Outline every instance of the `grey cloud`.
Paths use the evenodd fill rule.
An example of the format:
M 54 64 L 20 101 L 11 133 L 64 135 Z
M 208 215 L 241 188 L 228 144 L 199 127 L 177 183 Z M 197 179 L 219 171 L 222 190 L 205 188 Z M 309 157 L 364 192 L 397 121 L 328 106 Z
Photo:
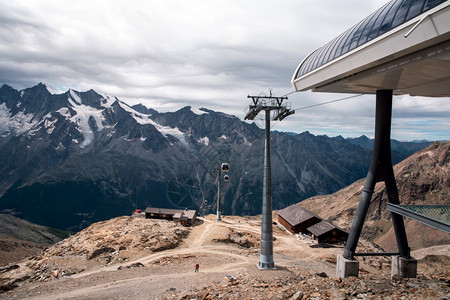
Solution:
M 0 33 L 0 84 L 6 83 L 20 89 L 42 82 L 61 92 L 70 88 L 81 90 L 93 89 L 101 93 L 111 94 L 131 103 L 141 102 L 158 110 L 174 110 L 186 105 L 210 108 L 243 117 L 249 102 L 247 94 L 267 93 L 270 87 L 276 95 L 283 95 L 293 91 L 290 82 L 294 70 L 304 57 L 336 36 L 382 5 L 386 0 L 373 0 L 364 2 L 353 0 L 344 7 L 336 1 L 313 2 L 292 0 L 281 1 L 193 0 L 188 2 L 179 0 L 123 2 L 119 1 L 81 0 L 69 2 L 46 0 L 21 2 L 0 0 Z M 291 131 L 308 131 L 332 135 L 342 130 L 342 135 L 370 134 L 373 130 L 374 101 L 372 96 L 365 96 L 360 99 L 301 111 L 274 126 Z M 432 110 L 433 104 L 417 109 L 401 100 L 402 105 L 394 112 L 398 126 L 412 126 L 408 121 L 413 118 L 424 120 L 435 118 L 442 120 L 450 108 Z M 306 92 L 288 95 L 294 109 L 346 96 Z M 420 132 L 418 123 L 414 128 Z

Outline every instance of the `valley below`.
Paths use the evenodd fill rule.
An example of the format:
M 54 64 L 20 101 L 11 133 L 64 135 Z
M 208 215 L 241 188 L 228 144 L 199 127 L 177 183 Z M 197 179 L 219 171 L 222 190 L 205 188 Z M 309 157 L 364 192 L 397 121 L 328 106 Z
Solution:
M 124 216 L 93 224 L 87 228 L 51 246 L 40 253 L 24 260 L 0 267 L 0 299 L 314 299 L 447 299 L 450 295 L 450 245 L 435 246 L 412 252 L 412 256 L 418 259 L 418 277 L 410 279 L 390 278 L 390 257 L 360 258 L 360 277 L 339 278 L 335 276 L 336 255 L 343 253 L 343 245 L 320 245 L 308 238 L 291 235 L 274 224 L 274 258 L 276 270 L 258 270 L 261 217 L 224 216 L 222 222 L 216 222 L 214 214 L 196 220 L 196 226 L 184 227 L 171 221 Z M 359 247 L 361 251 L 376 251 L 378 246 L 361 239 Z M 198 274 L 193 270 L 196 264 L 200 266 Z

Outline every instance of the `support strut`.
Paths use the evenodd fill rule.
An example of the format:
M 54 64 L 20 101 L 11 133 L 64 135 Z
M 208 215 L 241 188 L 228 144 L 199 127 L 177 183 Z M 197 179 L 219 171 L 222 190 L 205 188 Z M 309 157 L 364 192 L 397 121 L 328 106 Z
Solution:
M 377 90 L 376 95 L 375 137 L 372 159 L 370 167 L 352 225 L 346 244 L 343 256 L 345 259 L 352 260 L 354 259 L 356 248 L 364 223 L 376 183 L 381 181 L 385 181 L 386 190 L 389 202 L 395 204 L 399 204 L 399 197 L 392 165 L 390 140 L 392 107 L 392 90 Z M 408 245 L 405 228 L 402 216 L 392 213 L 392 219 L 399 253 L 402 258 L 410 259 L 410 251 Z

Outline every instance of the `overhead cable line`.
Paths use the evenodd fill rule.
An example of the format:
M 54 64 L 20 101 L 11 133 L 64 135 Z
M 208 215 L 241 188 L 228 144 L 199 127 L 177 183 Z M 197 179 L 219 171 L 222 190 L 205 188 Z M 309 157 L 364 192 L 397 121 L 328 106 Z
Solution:
M 362 94 L 358 94 L 356 95 L 355 95 L 338 99 L 333 100 L 321 103 L 316 104 L 303 107 L 297 108 L 294 110 L 301 110 L 310 108 L 319 106 L 328 104 L 342 101 L 357 97 L 364 95 Z
M 316 104 L 311 105 L 303 107 L 296 108 L 293 110 L 302 110 L 315 107 L 324 105 L 328 104 L 342 101 L 358 97 L 362 96 L 364 94 L 356 94 L 358 95 L 353 95 L 351 96 L 333 100 Z M 271 130 L 278 122 L 277 120 L 271 127 Z M 295 92 L 296 91 L 293 91 L 285 95 L 286 96 L 291 94 Z
M 283 97 L 290 95 L 296 92 L 297 91 L 292 91 L 282 96 Z

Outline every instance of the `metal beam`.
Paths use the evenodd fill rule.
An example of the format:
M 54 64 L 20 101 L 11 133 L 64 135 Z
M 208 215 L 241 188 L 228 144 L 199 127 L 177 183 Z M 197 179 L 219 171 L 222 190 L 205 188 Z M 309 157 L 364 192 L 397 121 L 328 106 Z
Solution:
M 288 116 L 294 114 L 295 112 L 295 111 L 290 109 L 282 108 L 276 115 L 273 119 L 273 120 L 277 120 L 281 121 L 282 120 Z
M 354 256 L 397 256 L 401 254 L 398 252 L 369 252 L 367 253 L 354 253 Z
M 434 228 L 445 232 L 449 234 L 450 234 L 450 226 L 449 224 L 433 218 L 431 218 L 422 214 L 417 213 L 408 209 L 404 208 L 400 205 L 393 204 L 391 203 L 387 203 L 387 210 L 391 211 L 393 213 L 404 216 Z

